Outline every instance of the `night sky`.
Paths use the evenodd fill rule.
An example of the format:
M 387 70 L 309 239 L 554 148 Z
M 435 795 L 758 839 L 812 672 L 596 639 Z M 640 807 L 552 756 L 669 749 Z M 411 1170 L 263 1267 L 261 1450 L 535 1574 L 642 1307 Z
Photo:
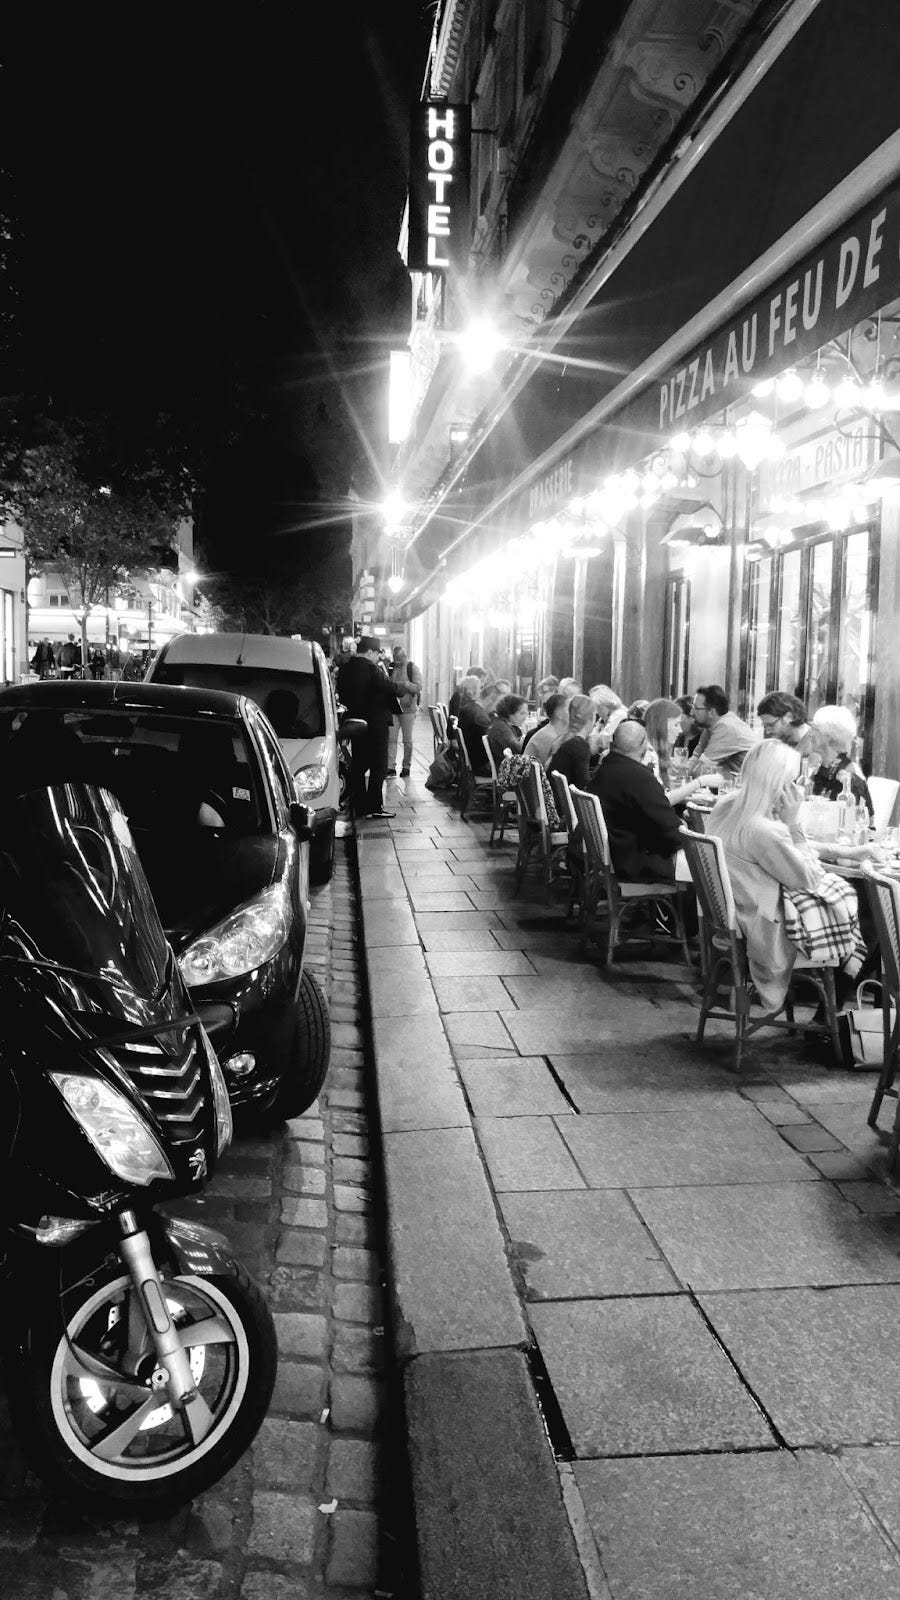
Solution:
M 188 440 L 206 480 L 198 530 L 209 560 L 224 571 L 270 562 L 318 563 L 337 532 L 309 533 L 350 485 L 370 496 L 377 480 L 341 396 L 384 461 L 383 398 L 388 349 L 409 336 L 409 289 L 395 246 L 406 188 L 408 104 L 420 91 L 432 11 L 420 0 L 298 0 L 293 4 L 34 7 L 1 37 L 6 151 L 23 238 L 23 380 L 7 373 L 4 394 L 21 383 L 38 411 L 113 413 L 124 433 Z

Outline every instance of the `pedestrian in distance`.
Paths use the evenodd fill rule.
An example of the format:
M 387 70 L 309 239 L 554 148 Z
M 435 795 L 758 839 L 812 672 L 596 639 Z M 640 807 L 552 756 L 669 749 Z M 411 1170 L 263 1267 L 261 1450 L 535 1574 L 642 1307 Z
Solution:
M 103 650 L 99 645 L 95 645 L 90 649 L 89 656 L 89 669 L 92 680 L 99 680 L 104 676 L 105 664 L 105 655 Z
M 74 634 L 69 633 L 68 638 L 61 648 L 59 660 L 61 677 L 70 679 L 81 675 L 82 665 L 82 654 L 80 645 L 76 643 Z
M 107 646 L 105 674 L 110 681 L 120 681 L 122 677 L 122 657 L 118 642 L 113 641 Z
M 351 746 L 351 807 L 356 818 L 371 817 L 389 819 L 395 814 L 384 809 L 383 788 L 388 768 L 388 740 L 393 717 L 400 714 L 399 702 L 386 672 L 379 666 L 380 646 L 377 637 L 364 635 L 359 639 L 355 655 L 342 664 L 338 672 L 337 694 L 350 717 L 363 719 L 367 725 L 366 733 L 353 740 Z
M 420 669 L 410 660 L 404 648 L 398 644 L 393 650 L 390 680 L 401 708 L 399 715 L 395 716 L 390 730 L 387 767 L 389 776 L 410 777 L 413 750 L 415 720 L 421 700 L 423 681 Z M 402 734 L 402 769 L 398 775 L 396 769 L 397 744 Z
M 32 669 L 38 674 L 39 678 L 43 680 L 53 676 L 56 669 L 56 659 L 53 647 L 48 637 L 44 637 L 38 644 L 31 662 Z

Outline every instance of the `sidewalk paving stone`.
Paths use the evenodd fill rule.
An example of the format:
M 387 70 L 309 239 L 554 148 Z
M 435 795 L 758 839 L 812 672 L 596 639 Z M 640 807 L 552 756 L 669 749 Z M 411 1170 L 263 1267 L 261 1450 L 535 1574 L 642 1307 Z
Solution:
M 587 1188 L 586 1180 L 565 1144 L 554 1117 L 483 1118 L 478 1121 L 477 1134 L 484 1153 L 493 1186 L 498 1193 L 510 1190 L 524 1191 Z
M 752 1183 L 690 1188 L 630 1188 L 632 1200 L 664 1255 L 681 1281 L 696 1291 L 881 1282 L 900 1283 L 900 1224 L 890 1219 L 866 1220 L 827 1183 Z
M 635 1187 L 800 1181 L 818 1181 L 818 1175 L 749 1104 L 739 1102 L 722 1109 L 698 1106 L 687 1112 L 593 1114 L 558 1121 L 561 1133 L 591 1187 Z
M 523 975 L 534 970 L 527 955 L 517 951 L 500 951 L 495 949 L 448 951 L 429 951 L 425 956 L 425 962 L 432 978 L 483 976 Z
M 485 1046 L 509 1052 L 511 1047 L 510 1034 L 505 1027 L 499 1013 L 495 1011 L 463 1012 L 444 1013 L 442 1020 L 451 1046 Z
M 504 1116 L 510 1117 L 572 1114 L 572 1109 L 553 1077 L 544 1058 L 499 1055 L 494 1058 L 459 1059 L 458 1066 L 475 1119 Z
M 583 1299 L 616 1296 L 680 1292 L 681 1287 L 626 1195 L 614 1190 L 505 1193 L 500 1198 L 503 1217 L 510 1236 L 512 1253 L 532 1299 Z
M 707 1067 L 676 1045 L 634 1040 L 629 1046 L 617 1041 L 592 1054 L 568 1055 L 551 1052 L 548 1058 L 580 1112 L 676 1112 L 684 1110 L 688 1104 L 726 1109 L 739 1101 L 733 1074 Z
M 900 1565 L 834 1460 L 815 1452 L 772 1451 L 733 1455 L 700 1455 L 575 1464 L 575 1476 L 615 1600 L 793 1600 L 895 1600 L 900 1590 Z
M 530 1315 L 577 1457 L 768 1447 L 775 1443 L 772 1431 L 698 1312 L 687 1298 L 670 1296 L 532 1304 Z
M 900 1441 L 900 1350 L 895 1339 L 885 1336 L 900 1312 L 900 1284 L 869 1285 L 820 1289 L 765 1290 L 701 1296 L 701 1303 L 716 1331 L 791 1448 L 873 1444 Z
M 469 975 L 461 977 L 433 977 L 434 990 L 441 1012 L 471 1013 L 485 1011 L 498 1011 L 509 1004 L 509 994 L 499 977 L 490 975 Z

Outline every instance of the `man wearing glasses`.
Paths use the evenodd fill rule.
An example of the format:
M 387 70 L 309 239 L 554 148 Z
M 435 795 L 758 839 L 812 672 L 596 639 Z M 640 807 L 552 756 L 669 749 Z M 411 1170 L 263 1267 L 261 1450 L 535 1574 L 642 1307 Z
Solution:
M 776 691 L 765 696 L 758 705 L 757 711 L 765 738 L 777 738 L 798 750 L 804 760 L 809 756 L 811 749 L 811 728 L 807 718 L 807 708 L 799 698 L 790 694 Z
M 689 776 L 695 776 L 702 762 L 712 763 L 725 773 L 735 773 L 739 771 L 747 752 L 758 740 L 750 726 L 729 709 L 729 701 L 722 686 L 713 684 L 699 688 L 694 694 L 691 715 L 702 733 L 694 755 L 687 769 Z

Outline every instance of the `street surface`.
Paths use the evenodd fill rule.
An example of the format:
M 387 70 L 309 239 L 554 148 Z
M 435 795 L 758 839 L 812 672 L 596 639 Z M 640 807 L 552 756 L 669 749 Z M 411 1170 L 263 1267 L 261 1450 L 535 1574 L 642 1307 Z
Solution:
M 402 1470 L 393 1471 L 396 1430 L 386 1397 L 381 1268 L 376 1224 L 378 1168 L 371 1158 L 364 1080 L 364 1053 L 350 840 L 339 840 L 333 884 L 313 891 L 307 963 L 320 978 L 330 1003 L 333 1036 L 332 1067 L 319 1103 L 304 1116 L 263 1137 L 238 1137 L 202 1200 L 176 1208 L 222 1229 L 267 1293 L 277 1325 L 281 1361 L 273 1403 L 255 1444 L 225 1479 L 172 1517 L 142 1523 L 71 1514 L 52 1502 L 26 1471 L 0 1400 L 0 1597 L 5 1600 L 303 1600 L 313 1595 L 332 1600 L 400 1591 Z

